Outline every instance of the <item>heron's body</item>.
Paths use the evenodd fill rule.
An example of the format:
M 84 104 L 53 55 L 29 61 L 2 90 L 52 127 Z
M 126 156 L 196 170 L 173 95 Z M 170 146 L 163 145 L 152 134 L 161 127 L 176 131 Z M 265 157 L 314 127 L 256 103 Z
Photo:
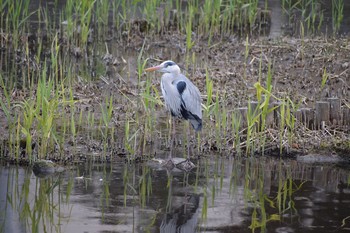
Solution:
M 171 112 L 172 116 L 182 119 L 188 120 L 196 131 L 200 131 L 202 127 L 202 122 L 201 99 L 200 93 L 198 89 L 187 77 L 182 74 L 178 65 L 172 61 L 166 61 L 161 64 L 147 69 L 144 71 L 159 71 L 164 73 L 161 79 L 161 88 L 163 96 L 167 109 Z M 170 157 L 169 161 L 172 167 L 174 166 L 172 159 L 172 147 L 174 143 L 175 129 L 175 125 L 173 120 L 173 142 L 171 146 L 171 151 L 169 157 Z M 186 162 L 186 167 L 192 168 L 194 165 L 189 160 L 189 145 L 188 147 L 188 158 Z
M 163 96 L 167 109 L 171 112 L 172 116 L 182 119 L 189 120 L 194 129 L 197 131 L 201 130 L 202 126 L 202 122 L 201 101 L 200 93 L 197 87 L 187 78 L 183 74 L 179 73 L 175 74 L 170 73 L 166 73 L 162 75 L 161 83 L 161 87 Z

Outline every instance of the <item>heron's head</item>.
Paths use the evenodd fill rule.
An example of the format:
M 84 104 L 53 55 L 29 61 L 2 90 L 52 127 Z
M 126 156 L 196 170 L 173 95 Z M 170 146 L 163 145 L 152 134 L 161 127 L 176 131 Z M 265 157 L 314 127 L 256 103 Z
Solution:
M 180 69 L 178 65 L 174 62 L 169 60 L 167 61 L 166 61 L 157 66 L 151 67 L 144 70 L 146 71 L 157 71 L 165 73 L 180 73 Z

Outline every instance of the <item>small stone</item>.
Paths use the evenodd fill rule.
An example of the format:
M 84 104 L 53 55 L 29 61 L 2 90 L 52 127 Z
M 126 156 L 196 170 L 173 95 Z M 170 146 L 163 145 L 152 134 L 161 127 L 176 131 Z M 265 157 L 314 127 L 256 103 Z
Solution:
M 175 166 L 174 161 L 171 159 L 168 160 L 162 163 L 162 166 L 170 170 L 172 170 Z
M 349 67 L 349 63 L 347 62 L 346 62 L 342 64 L 342 68 L 345 69 L 347 69 Z
M 42 178 L 53 174 L 57 172 L 63 172 L 64 170 L 64 168 L 56 165 L 55 163 L 50 160 L 37 160 L 39 161 L 35 161 L 32 168 L 35 175 Z
M 195 166 L 189 159 L 186 159 L 186 160 L 177 164 L 176 165 L 177 168 L 186 172 L 188 172 L 192 170 Z

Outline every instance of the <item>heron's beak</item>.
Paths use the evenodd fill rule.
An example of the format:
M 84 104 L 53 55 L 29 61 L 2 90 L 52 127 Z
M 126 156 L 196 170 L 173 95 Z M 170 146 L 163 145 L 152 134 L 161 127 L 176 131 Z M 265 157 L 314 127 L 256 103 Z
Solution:
M 152 67 L 145 69 L 146 72 L 154 71 L 158 70 L 162 68 L 161 66 L 156 66 Z

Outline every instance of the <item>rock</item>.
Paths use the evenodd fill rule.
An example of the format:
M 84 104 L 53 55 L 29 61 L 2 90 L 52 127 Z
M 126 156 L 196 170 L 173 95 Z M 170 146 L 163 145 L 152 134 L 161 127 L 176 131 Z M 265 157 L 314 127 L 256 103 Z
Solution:
M 64 170 L 64 168 L 54 163 L 50 160 L 37 160 L 39 161 L 35 161 L 32 168 L 35 175 L 42 178 L 57 173 L 63 172 Z
M 179 169 L 184 171 L 187 172 L 191 171 L 194 167 L 195 169 L 195 164 L 194 164 L 188 159 L 185 160 L 178 163 L 176 163 L 176 167 Z
M 151 167 L 164 168 L 169 169 L 167 170 L 172 170 L 175 168 L 187 172 L 191 171 L 196 166 L 191 161 L 184 158 L 180 158 L 176 157 L 171 160 L 165 159 L 167 160 L 159 159 L 153 159 L 148 163 Z

